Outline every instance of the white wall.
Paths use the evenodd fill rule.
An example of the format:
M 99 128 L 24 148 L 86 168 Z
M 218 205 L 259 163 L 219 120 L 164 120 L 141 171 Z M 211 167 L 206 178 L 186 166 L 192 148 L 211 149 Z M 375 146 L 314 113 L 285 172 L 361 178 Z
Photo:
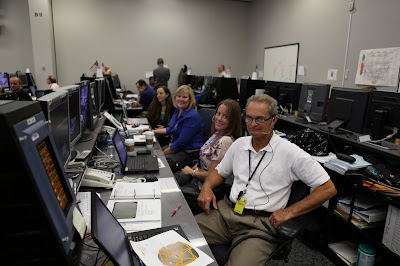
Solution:
M 0 25 L 2 25 L 0 36 L 0 72 L 15 73 L 17 69 L 25 72 L 26 68 L 30 68 L 31 72 L 34 72 L 33 54 L 32 47 L 28 5 L 27 0 L 2 0 L 0 3 Z
M 60 85 L 66 85 L 77 81 L 83 72 L 92 74 L 89 69 L 96 59 L 107 64 L 114 73 L 118 73 L 122 83 L 129 89 L 136 91 L 135 83 L 139 79 L 144 78 L 145 72 L 152 71 L 156 66 L 157 57 L 162 57 L 171 70 L 171 75 L 169 86 L 173 91 L 177 88 L 178 73 L 184 64 L 192 68 L 192 73 L 200 75 L 217 75 L 217 66 L 224 63 L 226 67 L 232 66 L 233 75 L 240 76 L 246 71 L 244 67 L 247 60 L 247 42 L 248 36 L 247 27 L 249 3 L 215 0 L 138 0 L 134 1 L 118 0 L 112 1 L 98 0 L 74 1 L 53 0 L 53 12 L 55 32 L 57 67 Z
M 251 35 L 248 52 L 248 67 L 253 67 L 257 64 L 262 67 L 264 47 L 300 42 L 299 65 L 305 66 L 306 75 L 298 77 L 297 82 L 313 82 L 330 84 L 341 87 L 350 14 L 348 7 L 349 0 L 255 0 L 251 6 L 249 26 Z M 355 78 L 360 50 L 365 49 L 396 47 L 400 47 L 400 36 L 397 29 L 400 24 L 400 17 L 397 13 L 400 9 L 400 1 L 392 0 L 382 0 L 378 1 L 370 0 L 356 0 L 356 12 L 353 14 L 347 65 L 349 72 L 348 78 L 344 80 L 344 87 L 363 87 L 355 85 Z M 338 81 L 327 81 L 327 69 L 338 69 Z M 380 90 L 395 90 L 397 88 L 379 87 Z

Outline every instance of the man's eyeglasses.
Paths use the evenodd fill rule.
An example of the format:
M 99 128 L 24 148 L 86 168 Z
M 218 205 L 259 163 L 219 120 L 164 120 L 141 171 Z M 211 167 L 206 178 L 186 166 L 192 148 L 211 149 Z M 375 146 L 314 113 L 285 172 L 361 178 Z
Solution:
M 261 124 L 266 122 L 274 117 L 275 116 L 271 116 L 268 118 L 259 117 L 253 118 L 251 117 L 246 115 L 245 120 L 246 123 L 252 123 L 254 119 L 254 121 L 258 124 Z

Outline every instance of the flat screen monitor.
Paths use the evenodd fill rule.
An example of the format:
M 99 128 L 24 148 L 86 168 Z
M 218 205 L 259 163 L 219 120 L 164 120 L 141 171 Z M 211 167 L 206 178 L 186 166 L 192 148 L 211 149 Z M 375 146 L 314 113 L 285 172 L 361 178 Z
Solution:
M 32 73 L 26 73 L 28 81 L 28 86 L 35 86 L 36 88 L 36 84 L 34 79 Z
M 105 92 L 106 88 L 105 83 L 105 79 L 103 78 L 98 78 L 94 81 L 96 82 L 96 86 L 98 93 L 98 112 L 100 113 L 104 105 L 105 101 Z
M 114 88 L 121 88 L 121 86 L 119 76 L 118 74 L 114 74 L 111 76 L 114 86 Z
M 299 98 L 302 84 L 300 83 L 281 83 L 280 87 L 279 88 L 279 95 L 277 101 L 281 108 L 283 108 L 285 114 L 286 113 L 293 114 L 298 108 Z
M 89 111 L 88 120 L 90 128 L 92 131 L 96 128 L 98 120 L 98 94 L 95 82 L 90 82 L 89 85 L 88 97 L 89 105 Z
M 80 86 L 78 85 L 71 85 L 69 86 L 61 87 L 62 90 L 68 91 L 69 95 L 69 105 L 70 127 L 70 142 L 71 146 L 77 142 L 80 139 L 81 135 L 81 110 L 80 97 L 81 97 L 80 90 Z
M 184 83 L 185 85 L 189 85 L 193 82 L 191 81 L 197 77 L 194 75 L 188 75 L 186 74 L 184 78 Z
M 112 99 L 116 99 L 118 98 L 117 95 L 116 87 L 115 86 L 113 80 L 111 76 L 106 76 L 106 78 L 107 78 L 109 87 L 108 90 L 109 95 L 111 95 Z M 106 91 L 106 98 L 107 96 L 107 89 Z
M 266 84 L 264 80 L 241 79 L 240 84 L 240 95 L 239 100 L 241 108 L 244 109 L 246 105 L 247 99 L 253 95 L 258 94 L 264 94 Z
M 301 90 L 298 109 L 298 117 L 304 118 L 296 121 L 307 123 L 312 121 L 321 122 L 325 121 L 327 104 L 329 96 L 330 88 L 330 84 L 303 84 Z
M 264 93 L 269 95 L 274 98 L 274 99 L 278 101 L 279 97 L 279 90 L 281 83 L 282 82 L 271 81 L 267 81 L 266 84 L 265 91 Z
M 372 91 L 370 95 L 366 117 L 365 124 L 365 132 L 371 135 L 371 139 L 375 140 L 379 140 L 393 133 L 393 129 L 396 128 L 400 129 L 400 93 L 394 92 Z
M 41 105 L 44 114 L 48 122 L 49 128 L 52 136 L 54 140 L 55 146 L 58 152 L 64 166 L 68 163 L 70 156 L 70 131 L 69 108 L 69 101 L 68 92 L 59 90 L 55 92 L 50 93 L 38 99 Z
M 235 100 L 237 100 L 239 97 L 238 89 L 237 85 L 236 78 L 228 78 L 222 77 L 217 79 L 216 86 L 216 90 L 217 104 L 222 101 L 229 98 Z
M 10 88 L 9 83 L 9 75 L 6 73 L 0 73 L 0 86 L 3 88 Z
M 90 108 L 89 103 L 89 82 L 88 80 L 84 80 L 77 84 L 80 86 L 81 95 L 80 99 L 81 111 L 81 137 L 78 142 L 85 142 L 90 140 L 93 139 L 93 136 L 87 133 L 85 133 L 86 129 L 90 126 L 89 117 L 90 116 L 89 111 Z
M 336 130 L 341 127 L 350 131 L 358 133 L 362 133 L 364 129 L 364 120 L 368 103 L 370 92 L 366 90 L 359 89 L 341 88 L 332 88 L 331 95 L 329 102 L 327 121 L 329 129 L 334 133 L 340 133 Z
M 16 75 L 20 78 L 21 82 L 21 86 L 23 87 L 27 87 L 29 86 L 28 81 L 27 74 L 25 73 L 19 73 Z
M 8 229 L 3 231 L 3 241 L 8 244 L 2 247 L 2 260 L 4 264 L 21 265 L 31 264 L 40 265 L 73 265 L 80 260 L 79 255 L 83 242 L 75 228 L 73 222 L 74 212 L 78 207 L 75 196 L 69 182 L 52 136 L 46 123 L 46 119 L 41 109 L 39 101 L 13 101 L 5 104 L 0 104 L 0 138 L 2 142 L 2 149 L 7 150 L 7 156 L 0 161 L 0 168 L 4 170 L 8 176 L 14 178 L 2 178 L 4 188 L 3 195 L 2 207 L 12 219 L 3 219 L 3 226 Z M 17 141 L 25 138 L 26 141 Z M 15 194 L 18 187 L 18 196 Z

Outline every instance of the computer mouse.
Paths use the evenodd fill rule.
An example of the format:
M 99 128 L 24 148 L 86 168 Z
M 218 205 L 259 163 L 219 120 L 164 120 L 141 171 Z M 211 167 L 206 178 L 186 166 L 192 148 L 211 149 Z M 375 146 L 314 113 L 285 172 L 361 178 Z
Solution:
M 152 175 L 144 175 L 146 176 L 142 176 L 146 179 L 146 182 L 153 182 L 158 181 L 158 178 L 156 176 Z

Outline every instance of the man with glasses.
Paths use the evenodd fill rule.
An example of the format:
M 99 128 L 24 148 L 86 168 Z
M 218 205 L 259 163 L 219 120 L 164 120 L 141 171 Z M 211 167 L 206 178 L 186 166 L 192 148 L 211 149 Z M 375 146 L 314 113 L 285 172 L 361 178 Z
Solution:
M 237 139 L 231 146 L 223 159 L 213 172 L 206 178 L 198 199 L 199 206 L 206 211 L 195 217 L 208 243 L 217 245 L 234 243 L 250 235 L 257 235 L 271 240 L 270 242 L 259 238 L 249 238 L 237 245 L 230 254 L 227 265 L 263 265 L 276 246 L 276 228 L 283 222 L 313 210 L 336 194 L 336 189 L 329 176 L 320 164 L 312 159 L 310 155 L 295 145 L 273 134 L 273 129 L 278 119 L 277 114 L 277 101 L 268 95 L 254 95 L 248 99 L 246 107 L 245 122 L 250 136 Z M 300 180 L 315 190 L 304 199 L 285 209 L 289 197 L 292 183 L 296 180 Z M 234 179 L 229 199 L 222 200 L 217 203 L 212 189 L 222 184 L 224 179 L 232 175 Z M 215 210 L 210 210 L 211 203 Z

